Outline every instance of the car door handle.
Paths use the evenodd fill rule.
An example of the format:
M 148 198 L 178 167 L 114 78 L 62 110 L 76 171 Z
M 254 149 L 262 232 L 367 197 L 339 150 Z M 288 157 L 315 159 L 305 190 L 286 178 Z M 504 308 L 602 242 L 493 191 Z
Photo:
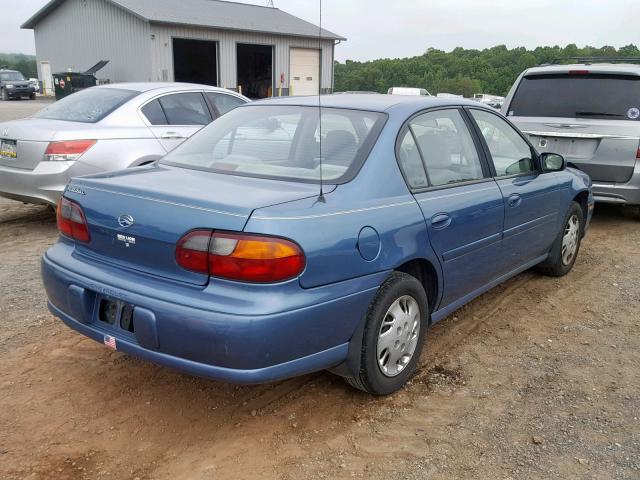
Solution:
M 508 199 L 507 204 L 508 202 L 509 207 L 517 207 L 522 203 L 522 199 L 520 195 L 516 194 L 512 194 Z
M 433 229 L 439 230 L 443 229 L 447 227 L 451 224 L 452 218 L 447 214 L 442 213 L 434 215 L 431 219 L 431 224 Z
M 183 136 L 176 132 L 171 131 L 163 134 L 162 134 L 161 138 L 164 139 L 180 139 L 184 138 Z

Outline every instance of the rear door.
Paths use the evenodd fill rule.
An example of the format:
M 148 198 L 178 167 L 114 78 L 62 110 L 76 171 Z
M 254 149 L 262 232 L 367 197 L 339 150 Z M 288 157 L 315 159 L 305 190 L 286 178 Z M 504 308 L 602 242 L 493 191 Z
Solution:
M 181 92 L 163 95 L 146 103 L 140 110 L 152 131 L 167 152 L 172 150 L 212 121 L 212 116 L 202 92 Z
M 412 119 L 401 135 L 398 150 L 398 157 L 405 177 L 424 215 L 431 244 L 441 263 L 444 279 L 444 289 L 441 307 L 446 306 L 484 286 L 497 276 L 498 268 L 496 260 L 500 254 L 500 244 L 503 226 L 504 206 L 501 192 L 482 160 L 461 110 L 453 108 L 426 112 Z
M 564 74 L 523 76 L 507 112 L 521 130 L 528 135 L 533 145 L 538 151 L 559 153 L 598 182 L 625 183 L 631 178 L 634 170 L 640 139 L 640 77 L 629 75 L 591 73 L 586 69 Z
M 499 259 L 503 273 L 508 273 L 546 253 L 549 249 L 558 232 L 559 224 L 559 215 L 565 214 L 559 210 L 563 203 L 563 195 L 556 173 L 542 173 L 539 168 L 537 156 L 531 147 L 518 131 L 500 116 L 487 110 L 472 108 L 468 110 L 475 122 L 491 163 L 492 172 L 504 198 L 505 211 L 502 254 Z

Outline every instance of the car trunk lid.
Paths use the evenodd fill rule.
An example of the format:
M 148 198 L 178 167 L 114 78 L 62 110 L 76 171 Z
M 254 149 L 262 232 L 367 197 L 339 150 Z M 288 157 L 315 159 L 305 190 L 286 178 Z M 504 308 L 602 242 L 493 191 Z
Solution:
M 32 118 L 25 119 L 2 123 L 0 125 L 0 141 L 9 142 L 16 145 L 16 154 L 15 158 L 0 156 L 0 166 L 29 170 L 33 170 L 44 157 L 49 142 L 62 139 L 91 139 L 92 130 L 97 127 L 93 124 L 89 125 L 73 122 Z
M 81 254 L 106 263 L 177 281 L 200 285 L 208 283 L 207 275 L 185 270 L 178 266 L 175 259 L 176 245 L 181 237 L 191 230 L 202 228 L 229 231 L 242 231 L 254 209 L 309 197 L 317 193 L 318 185 L 233 176 L 166 166 L 151 166 L 96 176 L 74 179 L 64 195 L 80 204 L 86 217 L 91 237 L 88 244 L 77 243 L 77 251 Z

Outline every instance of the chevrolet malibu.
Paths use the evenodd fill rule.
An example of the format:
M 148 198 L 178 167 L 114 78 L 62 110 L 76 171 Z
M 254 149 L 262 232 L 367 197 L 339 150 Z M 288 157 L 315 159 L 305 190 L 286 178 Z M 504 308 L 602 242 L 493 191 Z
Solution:
M 28 203 L 56 204 L 69 180 L 73 177 L 138 166 L 156 161 L 216 118 L 237 106 L 249 102 L 247 98 L 225 89 L 201 85 L 174 83 L 121 83 L 89 88 L 69 96 L 40 111 L 32 117 L 0 124 L 0 196 Z
M 563 157 L 550 153 L 539 155 L 518 130 L 493 109 L 459 99 L 376 95 L 322 96 L 320 109 L 317 97 L 279 99 L 244 105 L 225 115 L 153 165 L 72 180 L 58 206 L 59 241 L 42 258 L 42 273 L 51 311 L 73 329 L 111 348 L 197 375 L 241 383 L 263 383 L 327 368 L 345 378 L 352 386 L 373 394 L 388 394 L 400 388 L 415 371 L 428 327 L 494 286 L 531 267 L 552 276 L 565 276 L 573 267 L 594 206 L 588 176 L 566 166 Z

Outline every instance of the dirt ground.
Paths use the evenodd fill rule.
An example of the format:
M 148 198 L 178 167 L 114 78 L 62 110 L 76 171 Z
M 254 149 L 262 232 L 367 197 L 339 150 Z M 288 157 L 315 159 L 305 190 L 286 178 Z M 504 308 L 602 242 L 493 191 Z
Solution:
M 374 398 L 351 389 L 339 378 L 325 372 L 266 386 L 241 387 L 195 378 L 114 352 L 72 331 L 48 313 L 39 274 L 39 257 L 56 239 L 55 217 L 48 209 L 0 199 L 0 479 L 297 479 L 365 478 L 370 479 L 640 479 L 640 223 L 618 208 L 599 207 L 573 273 L 558 280 L 527 272 L 492 290 L 431 329 L 418 374 L 405 389 L 390 397 Z

